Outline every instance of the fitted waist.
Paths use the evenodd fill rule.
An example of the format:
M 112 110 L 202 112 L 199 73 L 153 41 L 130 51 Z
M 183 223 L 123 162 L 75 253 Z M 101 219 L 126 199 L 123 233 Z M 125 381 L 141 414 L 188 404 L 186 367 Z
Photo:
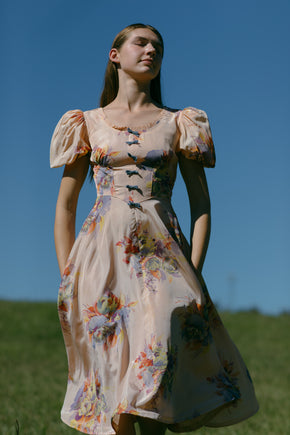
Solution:
M 96 203 L 102 203 L 108 204 L 106 203 L 114 204 L 113 200 L 115 200 L 115 206 L 119 208 L 120 202 L 124 203 L 128 208 L 133 209 L 138 209 L 142 211 L 150 207 L 152 202 L 154 207 L 159 206 L 167 209 L 172 208 L 171 198 L 158 196 L 158 197 L 153 196 L 145 198 L 139 200 L 135 197 L 126 197 L 128 198 L 113 195 L 112 194 L 97 196 Z
M 162 173 L 155 168 L 147 167 L 138 167 L 133 164 L 131 168 L 129 165 L 124 168 L 114 168 L 98 166 L 98 167 L 94 169 L 94 178 L 96 185 L 98 196 L 111 196 L 127 202 L 140 203 L 152 198 L 170 199 L 172 195 L 172 189 L 173 183 L 171 183 L 167 174 Z

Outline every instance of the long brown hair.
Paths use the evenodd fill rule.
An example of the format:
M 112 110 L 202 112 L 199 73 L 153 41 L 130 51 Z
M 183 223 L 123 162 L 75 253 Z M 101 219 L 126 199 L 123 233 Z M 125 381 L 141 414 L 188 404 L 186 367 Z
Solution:
M 104 80 L 104 87 L 101 95 L 100 102 L 100 107 L 103 107 L 111 103 L 116 97 L 118 92 L 119 86 L 118 73 L 117 69 L 116 64 L 109 59 L 106 69 Z M 119 50 L 124 43 L 128 38 L 129 34 L 134 30 L 140 28 L 145 28 L 150 30 L 156 34 L 162 46 L 162 53 L 164 50 L 164 46 L 163 39 L 161 35 L 157 29 L 150 25 L 139 23 L 135 23 L 137 24 L 132 24 L 126 27 L 117 34 L 112 44 L 111 48 L 115 48 Z M 161 79 L 160 70 L 158 74 L 151 82 L 150 87 L 150 91 L 152 99 L 159 104 L 162 105 L 161 89 L 161 85 L 160 83 Z

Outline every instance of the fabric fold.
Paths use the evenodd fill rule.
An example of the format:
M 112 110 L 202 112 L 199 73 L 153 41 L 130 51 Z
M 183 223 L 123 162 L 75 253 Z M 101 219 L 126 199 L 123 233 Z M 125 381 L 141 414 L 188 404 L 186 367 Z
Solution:
M 177 118 L 177 123 L 180 134 L 179 143 L 178 141 L 176 152 L 181 152 L 186 158 L 196 160 L 206 167 L 214 167 L 216 159 L 214 146 L 210 127 L 208 117 L 205 111 L 191 107 L 189 107 L 182 110 Z
M 63 115 L 59 121 L 54 131 L 51 142 L 50 153 L 50 166 L 53 168 L 73 163 L 78 156 L 84 155 L 91 151 L 86 125 L 83 112 L 77 109 L 75 110 L 70 110 Z

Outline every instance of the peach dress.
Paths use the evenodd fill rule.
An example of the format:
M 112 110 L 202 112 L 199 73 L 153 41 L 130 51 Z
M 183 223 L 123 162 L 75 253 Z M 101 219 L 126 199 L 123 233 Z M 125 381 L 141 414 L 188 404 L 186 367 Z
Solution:
M 96 201 L 83 225 L 70 253 L 61 282 L 58 301 L 59 315 L 67 351 L 69 370 L 67 390 L 61 414 L 62 421 L 84 433 L 103 435 L 116 434 L 121 413 L 126 413 L 154 419 L 167 424 L 169 429 L 175 432 L 189 431 L 203 425 L 215 427 L 237 423 L 254 414 L 258 407 L 251 378 L 239 352 L 230 338 L 211 300 L 202 278 L 197 276 L 192 265 L 189 245 L 181 231 L 171 203 L 171 195 L 180 153 L 210 168 L 215 165 L 215 155 L 208 118 L 204 111 L 190 107 L 176 112 L 163 109 L 155 122 L 141 127 L 132 127 L 111 125 L 102 108 L 86 111 L 72 110 L 64 114 L 57 125 L 52 138 L 50 159 L 52 168 L 71 163 L 79 156 L 89 153 L 97 192 Z

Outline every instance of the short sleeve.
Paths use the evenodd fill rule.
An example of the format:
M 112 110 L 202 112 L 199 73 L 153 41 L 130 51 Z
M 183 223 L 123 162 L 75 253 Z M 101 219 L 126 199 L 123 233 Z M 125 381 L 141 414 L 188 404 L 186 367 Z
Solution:
M 206 167 L 215 167 L 215 151 L 210 126 L 206 112 L 202 110 L 191 107 L 181 110 L 178 115 L 177 122 L 180 135 L 176 150 L 176 152 L 181 152 L 186 158 L 196 160 Z
M 50 151 L 50 165 L 52 168 L 61 166 L 66 164 L 70 164 L 74 162 L 78 156 L 84 155 L 91 151 L 86 125 L 83 112 L 80 110 L 72 110 L 65 113 L 59 121 L 55 129 L 51 140 Z

